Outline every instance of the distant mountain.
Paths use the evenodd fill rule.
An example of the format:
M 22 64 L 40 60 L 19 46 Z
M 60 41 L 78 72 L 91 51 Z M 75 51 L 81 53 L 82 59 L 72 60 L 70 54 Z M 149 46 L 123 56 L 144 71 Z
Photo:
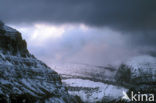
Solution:
M 62 85 L 61 79 L 59 75 L 45 64 L 41 61 L 37 59 L 31 54 L 29 52 L 27 49 L 27 45 L 26 41 L 22 39 L 20 32 L 12 28 L 5 25 L 3 24 L 5 23 L 0 22 L 0 103 L 80 103 L 80 101 L 77 101 L 77 99 L 69 95 L 66 88 Z
M 127 77 L 127 80 L 123 80 L 123 82 L 127 82 L 135 84 L 150 84 L 154 82 L 156 82 L 156 58 L 151 56 L 145 55 L 141 56 L 138 56 L 131 59 L 124 64 L 121 65 L 117 73 L 117 75 L 116 75 L 119 80 L 122 80 L 122 78 L 126 79 Z
M 128 61 L 120 66 L 115 77 L 116 79 L 120 84 L 121 85 L 127 85 L 129 90 L 128 91 L 129 96 L 132 91 L 135 93 L 146 94 L 152 94 L 156 95 L 156 58 L 152 56 L 146 55 L 141 55 L 143 56 L 139 56 L 132 58 Z M 142 103 L 155 103 L 156 101 L 156 99 L 154 102 L 145 101 Z

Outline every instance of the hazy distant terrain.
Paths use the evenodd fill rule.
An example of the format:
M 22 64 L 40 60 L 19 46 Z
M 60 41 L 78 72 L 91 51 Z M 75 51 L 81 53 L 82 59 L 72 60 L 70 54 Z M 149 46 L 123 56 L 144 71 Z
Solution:
M 131 92 L 128 90 L 136 90 L 133 88 L 137 88 L 139 90 L 146 91 L 149 89 L 153 90 L 151 92 L 155 93 L 155 89 L 153 88 L 154 84 L 153 85 L 150 83 L 154 83 L 156 79 L 155 78 L 156 71 L 155 67 L 156 63 L 156 58 L 151 56 L 145 55 L 141 55 L 143 56 L 134 57 L 130 59 L 123 64 L 122 64 L 118 67 L 114 67 L 110 65 L 106 66 L 98 66 L 86 64 L 70 63 L 64 63 L 63 65 L 59 64 L 53 66 L 54 69 L 61 75 L 63 84 L 68 88 L 69 95 L 70 94 L 76 96 L 76 95 L 80 97 L 84 102 L 92 103 L 99 102 L 108 102 L 120 100 L 124 94 L 122 93 L 125 92 Z

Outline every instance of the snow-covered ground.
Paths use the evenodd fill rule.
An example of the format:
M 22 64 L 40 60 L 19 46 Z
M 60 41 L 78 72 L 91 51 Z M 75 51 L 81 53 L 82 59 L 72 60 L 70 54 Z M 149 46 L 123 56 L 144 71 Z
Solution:
M 155 80 L 156 80 L 155 76 L 156 74 L 156 58 L 148 55 L 141 55 L 143 56 L 139 56 L 132 58 L 126 62 L 126 65 L 130 67 L 131 69 L 131 78 L 143 77 L 147 76 L 148 77 L 153 77 L 150 79 Z
M 123 91 L 127 91 L 127 89 L 125 88 L 111 85 L 99 82 L 95 82 L 90 80 L 76 79 L 65 79 L 67 80 L 63 80 L 63 84 L 64 83 L 68 86 L 78 88 L 93 88 L 88 90 L 83 89 L 77 90 L 71 91 L 73 90 L 69 90 L 69 94 L 73 95 L 77 95 L 78 96 L 85 102 L 92 103 L 96 103 L 94 102 L 100 101 L 105 98 L 112 100 L 120 98 L 123 96 Z M 98 89 L 95 89 L 96 88 Z
M 103 66 L 98 66 L 86 64 L 72 63 L 65 63 L 63 64 L 57 64 L 50 66 L 59 73 L 63 78 L 62 79 L 63 84 L 68 88 L 69 94 L 80 97 L 82 101 L 89 103 L 95 103 L 99 101 L 101 101 L 105 99 L 112 101 L 112 100 L 119 99 L 123 96 L 122 92 L 128 90 L 125 88 L 116 86 L 112 84 L 103 83 L 106 81 L 110 82 L 114 82 L 114 76 L 116 72 L 116 70 L 114 67 L 110 66 L 107 67 Z

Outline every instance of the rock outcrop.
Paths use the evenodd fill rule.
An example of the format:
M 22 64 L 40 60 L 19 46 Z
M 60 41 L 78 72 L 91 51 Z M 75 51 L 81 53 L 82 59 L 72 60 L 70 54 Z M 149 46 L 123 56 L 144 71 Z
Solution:
M 45 64 L 39 60 L 37 59 L 31 54 L 29 52 L 27 49 L 27 45 L 25 40 L 23 40 L 20 33 L 16 30 L 5 25 L 3 24 L 5 23 L 0 22 L 0 103 L 52 103 L 76 103 L 76 101 L 73 97 L 69 96 L 69 95 L 66 89 L 62 84 L 60 76 L 54 71 Z

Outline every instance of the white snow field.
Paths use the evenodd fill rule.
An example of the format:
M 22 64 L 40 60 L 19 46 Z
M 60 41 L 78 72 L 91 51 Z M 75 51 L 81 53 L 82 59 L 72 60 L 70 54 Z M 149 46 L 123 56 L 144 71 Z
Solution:
M 69 86 L 77 88 L 95 88 L 92 90 L 83 90 L 83 89 L 76 91 L 70 91 L 69 89 L 69 94 L 74 95 L 80 96 L 81 99 L 85 102 L 92 103 L 96 103 L 94 102 L 100 101 L 105 98 L 112 100 L 120 98 L 123 96 L 123 91 L 127 91 L 127 89 L 125 88 L 111 85 L 99 82 L 95 82 L 90 80 L 76 79 L 67 79 L 62 81 L 64 82 L 64 83 Z M 95 89 L 96 88 L 98 89 Z

